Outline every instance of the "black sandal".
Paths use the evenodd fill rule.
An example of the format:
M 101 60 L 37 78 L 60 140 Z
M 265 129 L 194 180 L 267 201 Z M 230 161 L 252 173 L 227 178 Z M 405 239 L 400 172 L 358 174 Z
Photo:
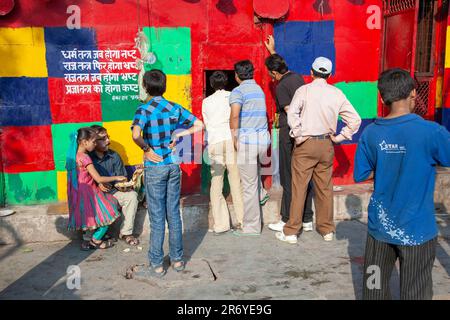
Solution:
M 100 243 L 95 243 L 92 239 L 89 243 L 89 248 L 92 249 L 106 249 L 110 248 L 114 246 L 113 242 L 109 240 L 98 242 Z

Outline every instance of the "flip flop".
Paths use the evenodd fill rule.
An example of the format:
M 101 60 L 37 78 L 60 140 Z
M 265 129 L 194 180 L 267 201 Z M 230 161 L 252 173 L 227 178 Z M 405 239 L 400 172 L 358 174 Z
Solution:
M 159 279 L 163 278 L 166 274 L 167 271 L 163 268 L 163 271 L 161 272 L 156 272 L 155 269 L 159 267 L 157 267 L 155 268 L 150 266 L 150 267 L 143 269 L 145 270 L 135 272 L 134 276 L 139 277 L 147 278 L 150 277 L 159 278 Z
M 4 209 L 0 210 L 0 217 L 3 217 L 11 215 L 15 213 L 15 211 L 10 209 Z
M 217 232 L 213 231 L 213 235 L 215 236 L 219 236 L 224 235 L 231 232 L 232 230 L 230 229 L 225 231 L 219 232 Z
M 260 201 L 260 205 L 263 206 L 266 204 L 270 197 L 267 193 L 266 196 Z
M 185 262 L 183 261 L 177 261 L 175 262 L 174 262 L 172 266 L 175 271 L 180 272 L 184 270 L 185 270 Z M 176 267 L 175 264 L 176 263 L 181 263 L 180 265 Z

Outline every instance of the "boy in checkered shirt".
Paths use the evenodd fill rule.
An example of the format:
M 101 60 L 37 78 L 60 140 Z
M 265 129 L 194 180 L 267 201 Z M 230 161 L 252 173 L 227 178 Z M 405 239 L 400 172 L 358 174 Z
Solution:
M 182 228 L 179 203 L 180 199 L 181 173 L 178 156 L 173 151 L 179 137 L 190 135 L 203 129 L 203 123 L 181 106 L 173 102 L 166 100 L 163 96 L 166 90 L 166 76 L 162 71 L 154 69 L 146 72 L 143 78 L 143 85 L 149 96 L 144 104 L 139 107 L 135 114 L 132 126 L 132 134 L 134 142 L 144 151 L 145 185 L 151 229 L 150 246 L 149 252 L 150 268 L 144 271 L 144 276 L 149 275 L 159 277 L 165 276 L 166 271 L 163 266 L 163 247 L 165 231 L 165 221 L 167 220 L 169 228 L 169 236 L 170 258 L 172 266 L 176 271 L 184 270 L 185 263 L 183 259 Z

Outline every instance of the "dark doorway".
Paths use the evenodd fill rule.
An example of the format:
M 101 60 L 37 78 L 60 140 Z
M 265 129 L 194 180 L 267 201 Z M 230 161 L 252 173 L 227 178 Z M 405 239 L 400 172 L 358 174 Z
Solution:
M 209 96 L 215 92 L 214 89 L 210 86 L 210 82 L 209 80 L 213 72 L 217 71 L 221 71 L 225 73 L 227 75 L 228 79 L 228 83 L 225 89 L 225 90 L 230 91 L 231 91 L 236 87 L 239 85 L 235 79 L 235 74 L 234 70 L 205 70 L 204 77 L 204 97 L 208 97 Z

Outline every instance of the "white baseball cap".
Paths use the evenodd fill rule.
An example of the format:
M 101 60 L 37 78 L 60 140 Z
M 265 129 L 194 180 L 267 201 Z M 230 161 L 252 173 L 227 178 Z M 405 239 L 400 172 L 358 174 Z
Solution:
M 317 58 L 316 58 L 312 65 L 312 69 L 317 72 L 324 74 L 330 74 L 332 71 L 332 61 L 327 58 L 323 57 L 319 57 Z

